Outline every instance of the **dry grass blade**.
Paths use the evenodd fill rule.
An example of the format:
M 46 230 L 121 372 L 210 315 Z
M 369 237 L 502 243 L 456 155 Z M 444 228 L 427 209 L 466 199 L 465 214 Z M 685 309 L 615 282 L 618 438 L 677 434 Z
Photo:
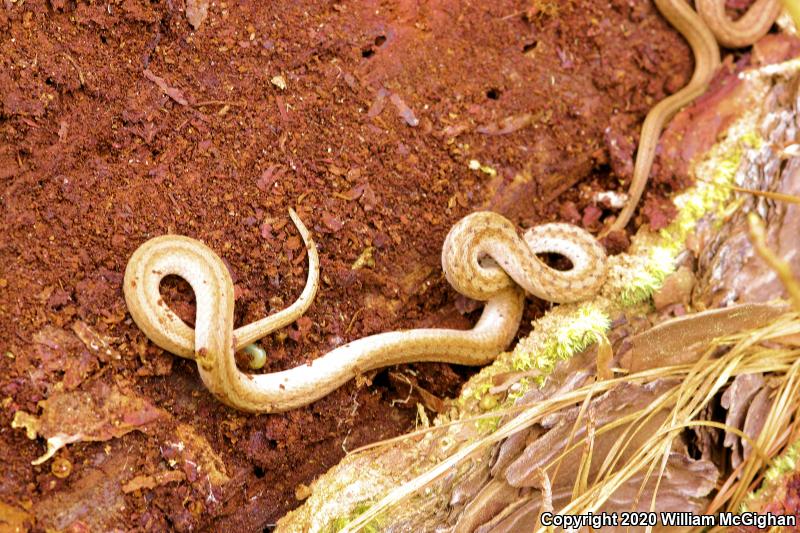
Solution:
M 777 396 L 769 413 L 765 424 L 756 442 L 760 449 L 773 449 L 776 445 L 782 448 L 789 442 L 780 442 L 781 429 L 789 425 L 800 404 L 800 359 L 797 359 L 787 373 L 781 377 L 781 384 Z M 768 463 L 768 457 L 761 459 L 752 454 L 747 459 L 741 475 L 741 480 L 728 503 L 728 509 L 732 511 L 738 509 L 760 472 Z
M 570 392 L 549 398 L 520 410 L 516 407 L 493 412 L 492 416 L 519 413 L 492 433 L 467 445 L 428 471 L 391 491 L 345 527 L 344 531 L 358 531 L 388 509 L 441 478 L 454 467 L 474 454 L 564 409 L 578 409 L 578 415 L 572 427 L 570 445 L 541 470 L 548 475 L 549 484 L 555 487 L 558 467 L 570 451 L 583 448 L 583 460 L 588 463 L 595 453 L 595 440 L 616 428 L 620 434 L 595 475 L 590 477 L 588 465 L 582 465 L 574 482 L 572 501 L 558 512 L 574 514 L 599 511 L 608 500 L 626 481 L 644 473 L 640 495 L 650 477 L 664 475 L 674 438 L 688 427 L 697 426 L 713 427 L 729 431 L 750 442 L 753 452 L 748 455 L 735 473 L 739 479 L 728 479 L 708 508 L 708 512 L 721 509 L 737 510 L 745 496 L 760 479 L 760 474 L 769 460 L 779 453 L 796 433 L 793 418 L 800 404 L 800 349 L 783 347 L 772 340 L 800 334 L 800 315 L 790 311 L 764 327 L 715 339 L 695 363 L 650 369 L 614 379 L 592 383 Z M 717 422 L 698 419 L 706 406 L 719 395 L 734 376 L 751 373 L 771 374 L 777 391 L 773 406 L 758 437 L 753 438 L 742 431 Z M 680 378 L 680 383 L 669 388 L 645 407 L 602 425 L 594 426 L 590 401 L 623 384 L 646 384 L 664 378 Z M 655 432 L 634 450 L 628 449 L 635 431 L 666 409 L 668 414 Z M 576 441 L 571 438 L 582 421 L 591 428 Z M 469 423 L 481 417 L 472 417 L 456 423 Z M 658 500 L 654 496 L 649 506 L 655 510 Z M 722 347 L 728 351 L 716 358 Z
M 727 188 L 736 192 L 742 193 L 788 203 L 800 204 L 800 197 L 790 194 L 771 191 L 763 191 L 741 187 L 731 184 L 725 184 L 703 179 L 698 177 L 697 180 L 709 185 Z
M 605 334 L 601 335 L 597 344 L 597 377 L 601 380 L 607 380 L 613 378 L 613 372 L 611 365 L 614 355 L 612 346 Z
M 588 478 L 588 464 L 591 460 L 592 446 L 594 442 L 594 420 L 589 409 L 593 394 L 586 394 L 585 399 L 581 406 L 580 410 L 570 433 L 568 443 L 572 443 L 578 430 L 579 425 L 585 418 L 588 410 L 589 416 L 586 422 L 589 446 L 584 451 L 584 456 L 581 463 L 581 474 Z M 564 452 L 556 464 L 556 467 L 552 475 L 548 479 L 556 480 L 563 460 L 566 456 Z M 582 490 L 577 483 L 574 490 L 581 492 Z M 582 478 L 579 474 L 578 479 Z

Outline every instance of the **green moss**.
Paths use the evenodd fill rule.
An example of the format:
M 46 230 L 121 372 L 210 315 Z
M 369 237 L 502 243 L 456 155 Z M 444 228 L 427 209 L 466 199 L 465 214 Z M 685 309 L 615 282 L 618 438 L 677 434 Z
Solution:
M 491 383 L 488 381 L 481 383 L 476 386 L 473 391 L 473 398 L 479 402 L 482 398 L 492 387 Z
M 757 150 L 761 148 L 764 144 L 764 140 L 757 131 L 752 130 L 743 134 L 739 137 L 740 143 L 746 145 L 751 148 Z
M 478 432 L 482 435 L 490 434 L 497 430 L 499 426 L 501 421 L 501 417 L 491 417 L 481 418 L 475 421 L 476 428 Z
M 370 509 L 374 502 L 371 500 L 366 500 L 355 505 L 349 515 L 345 517 L 338 517 L 332 520 L 323 530 L 326 533 L 335 533 L 343 529 L 346 525 L 365 512 Z M 374 521 L 366 525 L 362 530 L 368 533 L 377 533 L 382 530 L 379 525 Z
M 781 455 L 772 460 L 772 463 L 764 475 L 764 481 L 758 489 L 749 494 L 740 507 L 740 512 L 747 512 L 753 509 L 758 510 L 763 504 L 756 503 L 765 493 L 770 494 L 773 498 L 780 495 L 774 492 L 770 493 L 766 491 L 774 491 L 779 485 L 784 477 L 797 471 L 798 465 L 800 461 L 800 439 L 788 447 L 786 451 Z
M 505 404 L 506 407 L 510 407 L 516 404 L 516 401 L 522 397 L 530 388 L 530 378 L 524 378 L 517 382 L 518 385 L 519 386 L 508 392 L 507 397 Z
M 727 148 L 727 152 L 719 154 L 715 159 L 716 164 L 711 177 L 711 183 L 699 182 L 695 188 L 689 192 L 678 196 L 675 200 L 675 204 L 679 209 L 679 213 L 675 220 L 666 228 L 659 232 L 663 240 L 663 245 L 675 249 L 683 245 L 687 236 L 694 228 L 698 220 L 716 206 L 720 212 L 724 209 L 725 203 L 730 195 L 729 185 L 733 183 L 734 177 L 740 166 L 746 148 L 758 149 L 764 141 L 756 131 L 748 131 L 738 136 L 738 141 Z
M 559 360 L 565 360 L 596 342 L 603 337 L 610 326 L 610 320 L 607 314 L 591 304 L 585 304 L 579 308 L 567 318 L 567 323 L 555 331 L 541 349 L 537 353 L 523 352 L 516 353 L 512 363 L 515 370 L 523 371 L 538 369 L 545 375 L 551 372 Z M 545 376 L 534 378 L 543 384 Z
M 774 481 L 788 473 L 794 472 L 797 468 L 798 456 L 800 453 L 800 440 L 791 445 L 784 454 L 774 459 L 770 467 L 765 474 L 765 481 L 770 482 Z
M 730 195 L 729 185 L 733 183 L 734 177 L 740 166 L 745 146 L 757 148 L 763 144 L 761 137 L 755 132 L 751 131 L 740 136 L 738 142 L 728 148 L 727 152 L 719 155 L 716 159 L 716 166 L 713 170 L 711 183 L 699 182 L 695 188 L 675 199 L 675 203 L 679 208 L 679 214 L 669 226 L 659 232 L 660 242 L 652 248 L 646 267 L 635 273 L 630 283 L 620 292 L 619 303 L 624 307 L 629 307 L 649 300 L 654 292 L 662 286 L 665 278 L 673 272 L 676 257 L 685 245 L 686 238 L 694 229 L 699 219 L 715 208 L 722 212 Z

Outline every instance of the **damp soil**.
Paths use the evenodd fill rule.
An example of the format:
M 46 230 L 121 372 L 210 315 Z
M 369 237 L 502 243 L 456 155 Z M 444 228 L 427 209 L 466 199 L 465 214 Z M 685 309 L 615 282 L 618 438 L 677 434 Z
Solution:
M 407 382 L 437 398 L 453 397 L 474 369 L 442 364 L 412 364 L 369 373 L 305 408 L 274 415 L 244 415 L 220 404 L 203 387 L 194 364 L 156 349 L 130 320 L 120 286 L 127 258 L 147 238 L 172 232 L 203 240 L 225 260 L 235 283 L 237 327 L 285 307 L 300 294 L 307 275 L 305 249 L 286 212 L 294 207 L 311 230 L 321 255 L 322 284 L 305 318 L 261 342 L 269 355 L 265 373 L 303 364 L 348 341 L 379 332 L 415 327 L 471 327 L 480 311 L 448 287 L 440 268 L 440 247 L 451 224 L 479 208 L 497 210 L 522 227 L 561 219 L 597 232 L 612 210 L 597 199 L 596 192 L 626 190 L 641 121 L 654 103 L 686 84 L 692 70 L 691 50 L 648 1 L 418 2 L 214 2 L 198 31 L 188 24 L 182 0 L 93 2 L 6 0 L 0 11 L 0 396 L 1 509 L 35 529 L 202 529 L 260 531 L 302 502 L 304 488 L 351 449 L 413 429 L 419 404 L 439 406 Z M 46 446 L 10 425 L 18 411 L 39 415 L 45 398 L 73 394 L 98 402 L 117 390 L 161 413 L 137 426 L 135 431 L 104 432 L 61 449 L 54 460 L 31 466 Z M 186 282 L 167 279 L 161 291 L 179 315 L 191 324 L 195 305 Z M 548 305 L 532 298 L 523 324 L 539 315 Z M 671 192 L 666 180 L 648 195 L 657 202 Z M 109 350 L 99 352 L 88 338 L 103 339 Z

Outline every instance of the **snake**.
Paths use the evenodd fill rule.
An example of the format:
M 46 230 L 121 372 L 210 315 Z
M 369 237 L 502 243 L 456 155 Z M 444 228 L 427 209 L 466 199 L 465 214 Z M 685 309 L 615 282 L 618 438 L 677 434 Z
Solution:
M 659 11 L 688 42 L 692 50 L 695 64 L 693 74 L 688 84 L 678 91 L 662 100 L 649 111 L 643 123 L 626 204 L 615 220 L 603 234 L 624 229 L 632 218 L 647 183 L 652 166 L 659 138 L 664 125 L 681 109 L 705 92 L 720 62 L 719 43 L 728 47 L 738 47 L 750 45 L 767 32 L 780 11 L 779 0 L 757 0 L 737 22 L 730 22 L 725 13 L 725 0 L 695 0 L 699 15 L 683 0 L 654 0 Z
M 713 34 L 720 45 L 729 48 L 739 48 L 748 46 L 754 43 L 768 32 L 781 10 L 780 0 L 756 0 L 739 20 L 731 21 L 725 13 L 725 0 L 696 0 L 697 11 Z
M 662 100 L 649 111 L 642 126 L 627 203 L 608 230 L 608 232 L 624 229 L 632 217 L 647 183 L 652 166 L 660 134 L 664 126 L 678 111 L 705 91 L 720 61 L 719 47 L 714 36 L 702 20 L 684 0 L 655 0 L 655 4 L 664 17 L 680 32 L 689 43 L 693 53 L 695 64 L 694 72 L 688 84 L 680 90 Z
M 605 250 L 589 232 L 570 224 L 552 223 L 530 228 L 521 238 L 510 221 L 497 213 L 481 211 L 463 217 L 449 231 L 442 249 L 442 267 L 446 278 L 456 291 L 485 303 L 480 316 L 471 330 L 428 328 L 391 331 L 363 337 L 337 347 L 310 362 L 285 370 L 261 374 L 243 372 L 236 366 L 235 351 L 298 319 L 311 305 L 319 286 L 319 254 L 308 230 L 294 210 L 288 211 L 306 246 L 309 270 L 305 286 L 297 300 L 286 309 L 234 330 L 234 292 L 232 278 L 222 259 L 204 243 L 186 236 L 164 235 L 147 240 L 134 251 L 127 264 L 123 282 L 124 297 L 133 321 L 152 342 L 168 352 L 196 361 L 199 375 L 207 389 L 225 405 L 250 413 L 274 413 L 305 406 L 323 397 L 356 376 L 370 370 L 401 363 L 435 361 L 478 366 L 490 362 L 512 342 L 521 320 L 525 293 L 555 302 L 576 302 L 597 292 L 605 279 L 606 259 Z M 159 293 L 160 281 L 167 275 L 179 275 L 190 284 L 196 299 L 195 328 L 190 327 L 170 309 Z M 536 254 L 560 253 L 573 264 L 569 271 L 556 270 L 544 263 Z

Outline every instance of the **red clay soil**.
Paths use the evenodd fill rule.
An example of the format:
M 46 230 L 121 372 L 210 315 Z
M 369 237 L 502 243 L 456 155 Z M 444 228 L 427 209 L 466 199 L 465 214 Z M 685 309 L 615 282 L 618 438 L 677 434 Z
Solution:
M 236 326 L 283 308 L 299 295 L 306 278 L 305 250 L 286 213 L 293 206 L 311 228 L 320 251 L 323 284 L 306 318 L 261 342 L 270 354 L 265 373 L 306 363 L 344 342 L 383 331 L 420 326 L 469 327 L 476 318 L 475 306 L 457 297 L 441 275 L 439 254 L 444 237 L 455 220 L 476 209 L 496 209 L 522 226 L 562 219 L 596 230 L 609 211 L 593 202 L 593 192 L 625 189 L 642 118 L 654 103 L 687 83 L 692 66 L 689 48 L 646 1 L 356 2 L 217 2 L 197 32 L 187 23 L 182 0 L 96 2 L 7 0 L 0 10 L 0 316 L 0 501 L 0 513 L 39 529 L 201 529 L 259 531 L 300 503 L 296 490 L 336 463 L 348 449 L 405 432 L 414 425 L 417 401 L 400 379 L 375 371 L 306 408 L 275 415 L 244 415 L 220 404 L 203 387 L 194 364 L 154 348 L 129 318 L 121 290 L 123 270 L 132 251 L 150 237 L 172 232 L 201 239 L 225 259 L 236 284 Z M 69 445 L 40 467 L 30 463 L 45 452 L 44 439 L 31 440 L 10 425 L 18 410 L 41 416 L 47 398 L 83 403 L 82 417 L 123 407 L 82 442 Z M 452 397 L 472 370 L 439 363 L 394 368 L 436 397 Z M 191 323 L 195 305 L 186 283 L 172 280 L 163 289 L 178 313 Z M 373 263 L 354 270 L 351 265 L 371 246 Z M 53 399 L 48 412 L 57 419 L 72 412 Z M 527 307 L 526 324 L 546 306 L 538 300 Z M 468 166 L 473 159 L 496 170 L 496 176 Z M 110 343 L 99 351 L 93 338 Z

